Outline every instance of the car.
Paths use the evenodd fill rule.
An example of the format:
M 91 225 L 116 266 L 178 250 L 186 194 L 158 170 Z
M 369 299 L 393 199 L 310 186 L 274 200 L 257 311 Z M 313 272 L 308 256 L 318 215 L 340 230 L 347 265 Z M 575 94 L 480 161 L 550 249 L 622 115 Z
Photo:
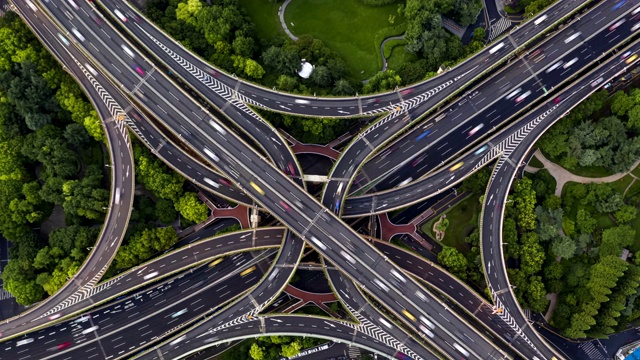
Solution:
M 253 266 L 245 270 L 243 270 L 239 275 L 243 277 L 253 272 L 256 268 L 256 266 Z
M 534 23 L 536 26 L 540 24 L 546 20 L 547 19 L 547 15 L 543 15 L 541 16 L 537 19 L 534 22 Z
M 150 279 L 158 275 L 159 274 L 156 270 L 155 272 L 150 273 L 144 276 L 143 279 L 146 280 Z
M 515 102 L 518 103 L 522 102 L 525 99 L 531 94 L 531 91 L 528 91 L 522 94 L 517 97 L 516 96 Z
M 207 155 L 215 161 L 217 162 L 219 161 L 219 157 L 217 155 L 207 148 L 204 148 L 203 150 L 205 153 Z
M 430 130 L 426 130 L 420 134 L 416 139 L 416 141 L 418 141 L 429 135 L 429 133 L 432 131 Z
M 100 17 L 97 15 L 92 15 L 92 19 L 96 22 L 97 25 L 102 25 L 102 21 Z
M 424 302 L 429 302 L 428 298 L 421 292 L 416 290 L 415 295 Z
M 233 186 L 231 182 L 229 180 L 222 178 L 220 178 L 219 181 L 221 183 L 228 186 Z
M 564 41 L 566 45 L 568 43 L 575 39 L 581 35 L 581 32 L 577 32 L 573 34 L 566 39 Z
M 16 347 L 28 344 L 33 342 L 35 340 L 32 338 L 25 338 L 27 339 L 23 339 L 16 342 Z
M 318 247 L 323 250 L 326 250 L 327 248 L 327 246 L 323 244 L 320 240 L 315 237 L 311 236 L 313 237 L 310 238 L 313 243 Z
M 562 60 L 555 63 L 548 68 L 546 68 L 548 69 L 544 72 L 549 73 L 554 70 L 561 66 L 563 63 L 563 61 Z
M 300 104 L 309 104 L 310 102 L 310 101 L 302 99 L 295 99 L 294 102 Z
M 77 4 L 76 4 L 74 0 L 68 0 L 68 3 L 76 10 L 80 9 L 79 8 Z
M 339 184 L 337 189 L 336 194 L 337 195 L 339 196 L 341 193 L 344 183 L 343 182 L 339 182 L 341 183 Z
M 145 74 L 144 70 L 139 66 L 135 64 L 133 66 L 135 70 L 139 75 L 144 76 Z
M 208 184 L 216 188 L 219 188 L 220 186 L 220 184 L 219 184 L 214 181 L 206 177 L 202 179 Z
M 415 315 L 414 317 L 410 312 L 405 309 L 403 309 L 402 312 L 406 317 L 413 321 L 416 321 Z
M 640 30 L 640 22 L 635 24 L 634 24 L 631 29 L 632 32 L 634 32 L 638 30 L 639 28 Z
M 175 318 L 186 313 L 188 311 L 185 307 L 184 309 L 178 311 L 171 315 L 171 318 Z
M 559 96 L 557 97 L 553 100 L 554 105 L 555 104 L 559 104 L 562 100 L 560 96 Z
M 458 163 L 452 166 L 449 170 L 451 172 L 452 172 L 458 169 L 463 166 L 464 163 L 462 162 L 458 162 Z
M 72 28 L 71 31 L 82 43 L 85 39 L 85 38 L 76 28 Z
M 435 324 L 429 320 L 424 316 L 420 316 L 420 322 L 424 324 L 426 326 L 432 329 L 435 329 Z
M 58 33 L 57 35 L 61 42 L 67 46 L 71 45 L 70 44 L 70 43 L 62 34 Z
M 392 276 L 403 283 L 406 283 L 406 279 L 396 270 L 395 269 L 391 269 L 390 272 Z
M 621 1 L 617 3 L 612 7 L 612 11 L 615 11 L 619 9 L 624 5 L 626 4 L 627 0 L 621 0 Z
M 126 17 L 119 9 L 115 9 L 114 12 L 114 13 L 121 21 L 126 23 L 127 22 L 127 18 Z
M 214 121 L 213 120 L 209 120 L 209 124 L 217 131 L 223 135 L 226 135 L 227 133 L 225 129 Z
M 282 199 L 279 203 L 284 209 L 286 211 L 290 211 L 291 209 L 291 207 L 284 201 Z
M 591 87 L 595 87 L 597 86 L 605 80 L 603 79 L 605 78 L 601 77 L 595 80 L 591 83 Z
M 628 58 L 625 61 L 626 64 L 629 64 L 636 60 L 638 58 L 638 54 L 634 54 L 632 55 Z
M 354 258 L 350 255 L 344 251 L 342 250 L 341 249 L 340 253 L 346 260 L 353 264 L 357 263 L 356 262 Z
M 401 187 L 405 185 L 406 185 L 413 180 L 412 177 L 410 177 L 406 179 L 401 182 L 397 185 L 395 186 L 397 187 Z
M 386 320 L 383 318 L 381 317 L 377 320 L 381 321 L 379 322 L 388 328 L 391 329 L 392 327 L 391 323 L 390 323 Z
M 58 313 L 54 314 L 48 317 L 49 320 L 54 320 L 60 318 L 62 315 L 62 313 Z
M 291 175 L 295 175 L 295 169 L 292 163 L 293 162 L 288 162 L 287 167 L 289 171 L 289 172 Z
M 82 334 L 88 334 L 95 331 L 99 329 L 99 326 L 95 325 L 96 326 L 92 326 L 82 331 Z
M 488 146 L 489 145 L 485 145 L 483 146 L 474 152 L 474 155 L 478 155 L 481 154 L 487 150 Z
M 339 212 L 340 206 L 340 199 L 337 199 L 335 203 L 335 211 L 338 212 Z
M 410 94 L 415 90 L 411 88 L 408 89 L 403 90 L 399 93 L 402 95 L 406 95 Z
M 66 348 L 72 345 L 70 341 L 67 341 L 62 343 L 56 346 L 56 350 L 61 350 Z
M 579 59 L 576 57 L 568 61 L 563 65 L 563 69 L 567 69 L 568 68 L 572 65 L 576 63 Z
M 634 53 L 630 52 L 632 51 L 627 51 L 621 55 L 621 59 L 623 60 L 627 58 Z
M 250 184 L 260 195 L 264 195 L 265 193 L 255 182 L 251 181 Z
M 506 96 L 505 99 L 510 100 L 517 95 L 522 91 L 522 88 L 517 88 Z
M 31 8 L 34 12 L 37 11 L 38 8 L 36 6 L 31 0 L 26 0 L 27 5 Z
M 97 76 L 97 72 L 92 66 L 87 63 L 84 64 L 84 65 L 87 69 L 93 76 Z
M 626 21 L 624 18 L 622 18 L 613 24 L 607 29 L 610 31 L 612 31 L 616 29 Z
M 186 335 L 183 335 L 179 337 L 169 343 L 169 345 L 173 346 L 174 345 L 182 341 L 186 338 Z
M 640 12 L 640 6 L 639 6 L 635 8 L 631 13 L 632 16 L 638 15 Z
M 121 45 L 122 50 L 129 56 L 132 58 L 135 58 L 135 55 L 132 50 L 125 45 L 123 45 L 125 44 Z
M 374 284 L 378 286 L 381 290 L 383 290 L 387 292 L 389 291 L 389 287 L 381 281 L 379 279 L 375 278 L 373 281 Z
M 216 259 L 207 265 L 209 266 L 207 267 L 211 268 L 218 264 L 224 260 L 224 257 L 221 257 Z
M 471 136 L 478 132 L 478 131 L 484 127 L 484 124 L 480 124 L 476 126 L 468 132 L 468 135 Z
M 431 338 L 434 338 L 434 334 L 427 328 L 423 325 L 419 325 L 420 330 L 426 335 Z
M 412 161 L 411 166 L 415 167 L 416 166 L 425 159 L 427 155 L 425 154 L 421 156 Z
M 505 46 L 504 43 L 505 42 L 502 42 L 498 44 L 491 49 L 490 49 L 489 53 L 492 54 L 494 54 Z

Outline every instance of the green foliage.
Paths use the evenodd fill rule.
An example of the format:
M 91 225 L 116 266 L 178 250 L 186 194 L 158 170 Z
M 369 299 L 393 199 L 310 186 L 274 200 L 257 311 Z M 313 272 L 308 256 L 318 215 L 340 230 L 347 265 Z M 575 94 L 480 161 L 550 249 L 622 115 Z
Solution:
M 167 199 L 158 199 L 155 205 L 155 217 L 161 222 L 167 224 L 175 220 L 177 216 L 177 213 L 175 209 L 174 205 L 172 201 Z
M 164 164 L 145 147 L 138 142 L 134 142 L 135 146 L 133 148 L 135 163 L 136 180 L 142 184 L 159 198 L 169 199 L 176 203 L 183 193 L 182 187 L 184 180 L 181 176 L 174 172 L 169 170 Z
M 633 206 L 629 205 L 625 205 L 623 204 L 618 211 L 616 211 L 614 215 L 618 223 L 626 223 L 636 218 L 637 216 L 637 209 Z
M 109 203 L 109 191 L 100 187 L 103 175 L 101 169 L 94 165 L 90 165 L 85 172 L 85 176 L 80 180 L 71 180 L 64 183 L 62 189 L 65 200 L 63 207 L 66 213 L 73 214 L 95 220 L 102 219 L 107 210 Z
M 156 253 L 169 249 L 178 239 L 175 229 L 171 227 L 157 228 L 143 228 L 135 232 L 125 240 L 126 243 L 119 248 L 115 258 L 115 266 L 119 269 L 126 269 L 137 265 L 151 258 Z
M 383 72 L 379 72 L 368 81 L 364 86 L 362 91 L 366 94 L 371 93 L 380 92 L 394 89 L 402 84 L 402 79 L 392 70 L 387 70 Z
M 488 184 L 491 177 L 492 169 L 488 167 L 484 167 L 479 170 L 470 176 L 465 178 L 461 186 L 461 191 L 470 191 L 476 194 L 484 194 L 486 190 Z
M 515 204 L 516 212 L 516 218 L 518 226 L 523 230 L 531 230 L 535 229 L 535 224 L 536 216 L 534 211 L 536 200 L 536 192 L 531 188 L 532 184 L 531 180 L 527 178 L 522 178 L 524 179 L 517 180 L 514 184 L 512 197 Z
M 615 256 L 620 256 L 622 249 L 627 247 L 633 244 L 635 237 L 636 231 L 627 225 L 619 225 L 619 226 L 607 229 L 602 232 L 602 237 L 600 249 L 600 257 Z
M 298 140 L 304 143 L 325 144 L 331 141 L 349 130 L 349 129 L 357 119 L 325 118 L 309 118 L 258 110 L 257 112 L 275 127 L 282 127 L 291 135 Z
M 448 270 L 455 276 L 464 281 L 467 277 L 467 273 L 466 273 L 468 265 L 469 265 L 467 260 L 462 253 L 459 252 L 456 248 L 447 246 L 443 246 L 442 251 L 438 254 L 437 259 L 439 264 L 440 264 Z
M 175 205 L 176 210 L 185 218 L 190 221 L 195 223 L 199 223 L 205 221 L 209 214 L 209 208 L 198 198 L 196 193 L 192 192 L 186 192 L 178 201 Z
M 233 232 L 238 231 L 242 229 L 240 225 L 241 224 L 236 224 L 232 225 L 217 231 L 215 234 L 215 236 L 219 236 L 224 234 Z

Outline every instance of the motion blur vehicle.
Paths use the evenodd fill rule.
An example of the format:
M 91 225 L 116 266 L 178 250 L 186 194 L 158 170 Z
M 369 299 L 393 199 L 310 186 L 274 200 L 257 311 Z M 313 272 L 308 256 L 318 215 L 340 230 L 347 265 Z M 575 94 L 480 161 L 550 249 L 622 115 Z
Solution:
M 219 188 L 220 186 L 220 184 L 219 184 L 214 181 L 210 179 L 205 177 L 203 180 L 208 184 L 216 188 Z
M 123 22 L 127 22 L 127 18 L 126 17 L 119 9 L 115 9 L 114 12 L 115 15 Z
M 150 273 L 144 276 L 143 279 L 146 280 L 150 279 L 158 275 L 159 274 L 156 270 L 155 272 Z
M 57 319 L 61 317 L 62 313 L 58 313 L 54 314 L 48 317 L 49 320 L 53 320 Z
M 415 316 L 414 316 L 409 312 L 405 309 L 403 309 L 402 312 L 406 317 L 413 321 L 417 321 L 416 320 Z
M 79 8 L 77 4 L 76 4 L 74 0 L 67 0 L 70 5 L 76 10 L 80 9 Z
M 549 73 L 554 70 L 561 66 L 563 63 L 563 61 L 558 61 L 549 67 L 549 68 L 544 72 Z
M 225 135 L 227 134 L 226 130 L 214 121 L 213 120 L 209 120 L 209 124 L 217 131 L 223 135 Z
M 425 130 L 424 132 L 419 135 L 416 139 L 416 141 L 418 141 L 422 139 L 428 135 L 432 131 L 428 130 Z
M 241 272 L 240 275 L 241 276 L 243 277 L 253 272 L 256 268 L 256 266 L 253 266 Z
M 401 95 L 406 95 L 410 94 L 415 90 L 411 88 L 403 90 L 399 93 L 401 93 Z
M 132 50 L 127 47 L 128 46 L 124 45 L 125 44 L 121 45 L 122 50 L 129 56 L 132 58 L 135 58 L 135 55 Z
M 615 11 L 619 9 L 624 5 L 626 4 L 627 0 L 621 0 L 612 7 L 612 11 Z
M 219 257 L 221 258 L 218 258 L 211 262 L 208 266 L 210 268 L 211 268 L 218 264 L 224 260 L 224 257 Z
M 92 66 L 87 63 L 84 64 L 84 65 L 87 69 L 93 76 L 97 76 L 97 72 Z
M 300 104 L 309 104 L 310 102 L 310 101 L 302 99 L 295 99 L 294 102 Z
M 285 201 L 281 200 L 279 203 L 285 211 L 290 211 L 291 209 L 291 208 Z
M 315 237 L 312 236 L 311 239 L 312 242 L 317 246 L 323 250 L 326 250 L 327 248 L 327 246 L 323 244 L 320 240 Z
M 488 146 L 489 145 L 485 145 L 483 146 L 474 152 L 474 155 L 478 155 L 482 153 L 487 150 Z
M 70 43 L 62 34 L 58 33 L 57 35 L 61 42 L 67 46 L 71 45 L 70 44 Z
M 616 29 L 626 21 L 624 18 L 622 18 L 613 24 L 609 27 L 609 31 L 612 31 Z
M 33 342 L 35 340 L 32 338 L 25 338 L 27 339 L 23 339 L 16 342 L 16 347 L 28 344 Z
M 505 99 L 510 100 L 517 95 L 522 91 L 522 88 L 517 88 L 506 96 Z
M 573 34 L 566 39 L 564 40 L 565 44 L 566 44 L 572 41 L 581 35 L 581 32 L 577 32 Z
M 357 263 L 356 262 L 354 258 L 344 251 L 341 250 L 340 253 L 346 260 L 353 264 Z
M 572 65 L 576 63 L 579 59 L 576 57 L 567 62 L 563 65 L 563 69 L 567 69 L 568 68 Z
M 30 0 L 26 0 L 27 5 L 35 12 L 36 10 L 37 12 L 37 8 L 34 3 Z
M 526 99 L 531 93 L 531 91 L 528 91 L 522 94 L 517 97 L 516 96 L 515 102 L 518 103 L 519 103 Z
M 171 318 L 175 318 L 186 313 L 188 311 L 185 307 L 185 309 L 180 310 L 171 315 Z
M 452 166 L 449 170 L 451 172 L 452 172 L 458 169 L 463 166 L 464 163 L 462 162 L 460 162 Z
M 82 334 L 88 334 L 95 331 L 99 329 L 99 326 L 95 325 L 96 326 L 92 326 L 82 331 Z
M 634 54 L 632 55 L 628 58 L 625 61 L 626 64 L 629 64 L 636 60 L 638 58 L 638 54 Z
M 84 42 L 85 40 L 84 36 L 75 28 L 72 28 L 71 31 L 81 42 Z
M 133 66 L 135 70 L 139 75 L 144 76 L 145 74 L 144 70 L 139 66 L 136 64 L 133 65 Z
M 257 184 L 252 181 L 251 183 L 250 181 L 250 185 L 261 195 L 264 195 L 265 193 Z
M 479 124 L 469 131 L 468 135 L 471 136 L 478 132 L 478 131 L 484 127 L 484 124 Z
M 605 80 L 603 79 L 605 78 L 601 77 L 595 80 L 591 83 L 591 87 L 595 87 L 597 86 Z
M 388 328 L 391 329 L 392 327 L 391 323 L 388 322 L 388 321 L 381 317 L 381 318 L 378 319 L 380 322 L 381 323 Z

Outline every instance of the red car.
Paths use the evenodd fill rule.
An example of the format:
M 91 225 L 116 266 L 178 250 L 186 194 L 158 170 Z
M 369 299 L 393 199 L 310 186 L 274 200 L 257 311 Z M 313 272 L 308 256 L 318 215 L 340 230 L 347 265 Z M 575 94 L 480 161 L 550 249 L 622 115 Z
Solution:
M 232 183 L 229 181 L 223 178 L 220 178 L 219 181 L 221 183 L 228 186 L 232 186 Z
M 290 211 L 291 208 L 290 207 L 287 203 L 281 200 L 279 203 L 286 211 Z
M 402 91 L 401 90 L 401 95 L 407 95 L 413 92 L 415 90 L 413 89 L 409 88 L 411 89 L 406 89 Z
M 291 175 L 295 175 L 295 169 L 291 161 L 290 163 L 289 161 L 288 165 L 288 169 Z
M 70 346 L 71 346 L 71 342 L 67 341 L 62 343 L 56 346 L 56 350 L 61 350 L 66 348 Z

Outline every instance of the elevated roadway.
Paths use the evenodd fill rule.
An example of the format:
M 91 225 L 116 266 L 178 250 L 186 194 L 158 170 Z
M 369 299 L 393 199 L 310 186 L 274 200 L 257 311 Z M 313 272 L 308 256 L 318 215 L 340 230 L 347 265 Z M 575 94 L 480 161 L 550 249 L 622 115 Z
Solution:
M 402 315 L 402 310 L 418 315 L 442 307 L 434 302 L 426 304 L 420 299 L 430 296 L 423 293 L 420 286 L 409 278 L 404 285 L 392 284 L 387 277 L 378 277 L 377 273 L 387 274 L 394 266 L 384 261 L 384 257 L 332 214 L 325 212 L 320 205 L 279 170 L 267 163 L 237 136 L 228 130 L 223 134 L 202 121 L 192 120 L 190 115 L 197 105 L 192 99 L 169 82 L 164 75 L 153 71 L 143 56 L 135 51 L 116 33 L 106 26 L 100 29 L 109 33 L 109 37 L 95 31 L 89 16 L 81 11 L 75 11 L 64 1 L 59 8 L 48 3 L 43 5 L 59 19 L 66 19 L 58 23 L 69 28 L 73 26 L 83 33 L 86 40 L 81 43 L 82 48 L 91 55 L 101 69 L 119 69 L 110 72 L 110 76 L 117 80 L 146 111 L 163 120 L 169 129 L 177 135 L 187 129 L 191 135 L 186 138 L 194 150 L 200 152 L 203 158 L 208 157 L 225 175 L 230 177 L 263 206 L 304 239 L 312 237 L 319 239 L 312 244 L 358 282 L 370 282 L 377 279 L 387 284 L 391 292 L 399 294 L 400 301 L 387 305 L 410 326 L 417 327 L 417 322 Z M 500 355 L 500 350 L 495 348 L 481 335 L 468 330 L 475 343 L 474 349 L 468 349 L 476 357 L 481 357 L 477 353 Z M 139 75 L 131 64 L 132 59 L 153 74 Z M 463 329 L 469 326 L 456 318 L 446 325 Z M 125 51 L 120 51 L 121 45 L 127 46 L 134 56 L 130 57 Z M 279 201 L 292 201 L 287 210 Z M 77 15 L 70 21 L 64 11 Z M 172 95 L 179 100 L 169 100 L 166 96 Z M 381 296 L 380 290 L 374 295 Z

